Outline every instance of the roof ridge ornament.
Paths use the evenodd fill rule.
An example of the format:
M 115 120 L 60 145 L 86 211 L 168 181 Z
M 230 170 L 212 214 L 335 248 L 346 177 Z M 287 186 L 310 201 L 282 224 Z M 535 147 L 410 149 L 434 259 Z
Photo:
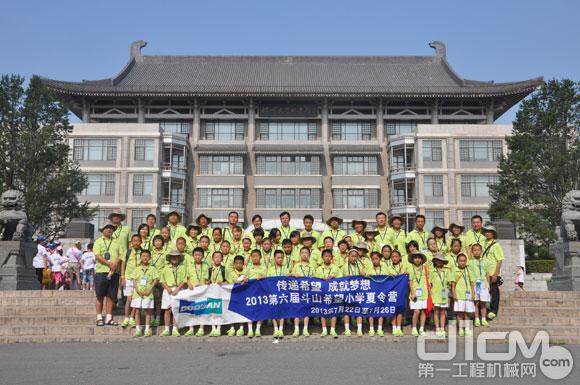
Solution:
M 143 58 L 141 53 L 141 49 L 147 45 L 147 42 L 142 40 L 138 40 L 133 42 L 132 42 L 130 46 L 130 59 L 134 59 L 137 62 L 142 62 Z
M 433 42 L 429 42 L 429 46 L 434 49 L 435 49 L 437 58 L 441 58 L 446 59 L 446 44 L 440 41 L 431 41 Z

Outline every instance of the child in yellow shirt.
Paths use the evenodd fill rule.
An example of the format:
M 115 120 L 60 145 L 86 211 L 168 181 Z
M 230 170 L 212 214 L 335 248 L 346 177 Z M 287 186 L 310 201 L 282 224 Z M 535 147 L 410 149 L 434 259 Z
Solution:
M 326 249 L 322 251 L 322 258 L 323 264 L 317 268 L 315 273 L 315 277 L 320 279 L 329 280 L 338 277 L 340 274 L 338 267 L 332 263 L 333 258 L 333 254 L 332 249 Z M 335 330 L 336 326 L 337 317 L 331 317 L 330 324 L 330 335 L 335 338 L 338 338 L 338 335 Z M 324 337 L 328 335 L 327 322 L 326 318 L 321 317 L 321 321 L 322 327 L 321 337 Z
M 474 313 L 474 294 L 475 290 L 474 283 L 474 277 L 467 265 L 467 256 L 461 252 L 457 258 L 457 268 L 453 274 L 452 290 L 454 301 L 454 311 L 459 322 L 459 336 L 472 335 L 473 333 L 466 324 L 464 329 L 462 326 L 462 320 L 469 320 L 471 313 Z
M 371 260 L 372 266 L 367 271 L 368 276 L 378 276 L 387 275 L 387 268 L 386 264 L 382 259 L 382 254 L 378 252 L 371 252 Z M 377 330 L 376 332 L 379 337 L 384 336 L 383 327 L 383 317 L 379 317 L 378 320 Z M 369 336 L 375 336 L 374 317 L 369 317 Z
M 293 269 L 290 275 L 298 278 L 303 277 L 313 277 L 315 269 L 311 266 L 309 261 L 311 252 L 309 248 L 305 246 L 301 248 L 300 253 L 300 263 L 296 264 Z M 303 322 L 303 336 L 306 337 L 310 336 L 308 329 L 309 317 L 304 317 Z M 297 338 L 300 334 L 299 326 L 300 320 L 297 316 L 294 320 L 294 331 L 293 336 Z
M 172 314 L 171 306 L 173 301 L 172 297 L 178 294 L 187 284 L 187 268 L 183 261 L 184 260 L 183 255 L 176 250 L 170 250 L 166 257 L 168 262 L 161 272 L 160 277 L 160 281 L 163 288 L 161 307 L 164 311 L 164 319 L 165 329 L 160 336 L 167 336 L 172 335 L 176 337 L 180 336 L 177 325 L 173 319 L 173 331 L 170 335 L 170 329 Z
M 285 262 L 285 257 L 284 252 L 280 250 L 276 250 L 274 253 L 274 260 L 272 265 L 268 268 L 267 277 L 282 277 L 287 276 L 290 272 Z M 280 338 L 281 340 L 284 336 L 283 329 L 284 319 L 273 319 L 273 337 L 276 339 Z M 289 239 L 284 239 L 283 242 L 289 241 Z
M 425 265 L 426 257 L 423 253 L 416 253 L 409 256 L 409 261 L 412 265 L 409 269 L 409 284 L 410 288 L 409 292 L 410 302 L 410 309 L 413 310 L 412 327 L 412 335 L 414 336 L 425 335 L 424 327 L 426 319 L 426 313 L 428 296 L 427 277 L 428 272 Z M 421 326 L 417 329 L 418 320 Z
M 365 268 L 363 264 L 359 259 L 359 250 L 355 248 L 351 248 L 348 253 L 348 262 L 343 267 L 341 273 L 341 277 L 360 276 L 366 275 Z M 344 315 L 344 329 L 345 327 L 344 336 L 351 336 L 350 323 L 350 318 L 348 315 Z M 362 327 L 362 317 L 356 317 L 357 327 L 357 336 L 363 336 Z
M 187 282 L 189 290 L 193 290 L 197 286 L 205 285 L 209 283 L 209 266 L 203 262 L 204 254 L 204 250 L 202 247 L 198 247 L 193 250 L 193 257 L 191 262 L 186 264 L 187 266 Z M 200 337 L 204 336 L 204 328 L 201 324 L 195 336 Z M 194 336 L 194 329 L 192 325 L 184 335 L 188 337 Z
M 262 279 L 267 276 L 267 270 L 266 266 L 262 263 L 261 259 L 262 255 L 260 250 L 254 249 L 251 253 L 251 263 L 247 265 L 244 271 L 244 276 L 245 274 L 247 280 Z M 258 321 L 257 320 L 255 334 L 253 328 L 253 322 L 248 322 L 248 338 L 253 338 L 254 336 L 261 337 L 261 327 L 262 321 Z
M 154 267 L 150 266 L 151 253 L 147 250 L 142 250 L 140 254 L 140 265 L 134 269 L 130 276 L 134 283 L 134 288 L 133 297 L 131 303 L 131 307 L 136 310 L 135 318 L 136 320 L 136 328 L 135 337 L 142 337 L 141 325 L 141 309 L 145 310 L 145 330 L 144 335 L 147 337 L 152 335 L 150 324 L 151 317 L 153 312 L 154 302 L 152 290 L 154 286 L 158 283 L 159 277 L 159 273 Z
M 397 250 L 392 250 L 391 255 L 390 261 L 387 265 L 387 275 L 395 275 L 407 274 L 407 269 L 405 264 L 403 264 L 402 259 L 401 253 Z M 402 329 L 403 315 L 401 312 L 397 312 L 391 321 L 392 325 L 392 335 L 397 337 L 405 335 Z
M 243 275 L 245 266 L 245 260 L 242 255 L 238 255 L 234 257 L 233 269 L 227 273 L 228 280 L 227 278 L 228 283 L 232 284 L 239 283 L 243 283 L 247 282 L 247 278 Z M 227 333 L 228 336 L 244 336 L 244 331 L 243 324 L 235 324 L 230 327 Z M 239 327 L 236 333 L 236 326 Z

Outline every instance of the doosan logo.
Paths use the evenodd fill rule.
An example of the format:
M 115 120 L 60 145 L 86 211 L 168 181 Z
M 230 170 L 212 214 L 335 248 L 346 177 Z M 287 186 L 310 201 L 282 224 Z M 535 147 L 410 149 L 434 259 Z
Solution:
M 222 299 L 210 298 L 205 299 L 207 300 L 199 301 L 194 301 L 180 300 L 179 307 L 179 313 L 186 313 L 195 315 L 212 314 L 222 314 Z

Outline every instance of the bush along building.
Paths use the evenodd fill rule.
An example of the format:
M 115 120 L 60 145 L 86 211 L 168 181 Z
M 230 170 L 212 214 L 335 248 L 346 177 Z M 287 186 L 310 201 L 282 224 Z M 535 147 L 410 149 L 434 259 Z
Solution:
M 146 43 L 138 40 L 131 45 L 129 62 L 114 78 L 77 82 L 44 79 L 45 84 L 56 92 L 83 123 L 75 124 L 70 139 L 73 156 L 88 175 L 89 185 L 82 197 L 99 206 L 98 223 L 114 209 L 124 209 L 134 230 L 151 211 L 160 215 L 175 210 L 182 212 L 186 223 L 203 211 L 217 223 L 225 222 L 228 210 L 237 210 L 247 225 L 252 214 L 261 214 L 265 220 L 278 218 L 279 211 L 288 210 L 296 218 L 310 212 L 318 222 L 336 214 L 346 221 L 357 218 L 373 222 L 377 210 L 403 215 L 409 224 L 417 213 L 426 215 L 428 227 L 458 221 L 467 224 L 472 215 L 479 214 L 486 218 L 489 203 L 488 184 L 496 182 L 497 160 L 506 150 L 505 138 L 512 126 L 495 124 L 496 119 L 540 85 L 542 78 L 506 83 L 469 80 L 460 77 L 447 62 L 445 45 L 440 42 L 429 43 L 435 53 L 431 56 L 153 56 L 141 54 Z

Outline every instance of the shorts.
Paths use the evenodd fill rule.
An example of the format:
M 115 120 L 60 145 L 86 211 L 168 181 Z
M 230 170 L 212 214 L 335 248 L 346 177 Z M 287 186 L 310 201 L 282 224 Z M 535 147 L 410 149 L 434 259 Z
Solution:
M 111 276 L 109 280 L 107 277 L 109 273 L 96 273 L 94 278 L 95 288 L 95 293 L 97 298 L 101 298 L 106 297 L 116 300 L 118 295 L 119 281 L 119 274 L 116 273 Z
M 442 303 L 433 303 L 433 306 L 437 308 L 448 308 L 449 306 L 449 301 L 447 300 L 446 302 Z
M 125 297 L 129 297 L 133 295 L 134 287 L 133 281 L 129 279 L 125 279 L 125 284 L 123 288 L 123 294 Z
M 460 300 L 456 300 L 454 304 L 454 311 L 456 312 L 460 312 L 473 313 L 474 311 L 474 305 L 473 301 Z
M 57 283 L 62 283 L 63 281 L 63 276 L 62 272 L 53 272 L 52 274 L 53 280 Z
M 43 272 L 44 268 L 35 268 L 36 277 L 38 281 L 38 282 L 42 284 Z
M 171 295 L 164 289 L 162 295 L 161 309 L 163 309 L 163 310 L 171 308 L 171 305 L 173 301 L 173 296 Z M 175 288 L 170 288 L 173 289 Z
M 488 289 L 483 287 L 481 287 L 479 293 L 476 292 L 475 295 L 475 301 L 490 302 L 490 294 Z
M 427 309 L 427 300 L 422 300 L 412 301 L 411 299 L 410 304 L 410 309 L 413 310 L 422 310 Z
M 153 309 L 154 307 L 154 300 L 151 298 L 146 298 L 136 297 L 138 298 L 133 298 L 131 302 L 131 306 L 132 308 L 141 309 Z
M 86 284 L 93 284 L 94 280 L 94 269 L 88 269 L 84 271 L 84 275 L 83 282 Z

